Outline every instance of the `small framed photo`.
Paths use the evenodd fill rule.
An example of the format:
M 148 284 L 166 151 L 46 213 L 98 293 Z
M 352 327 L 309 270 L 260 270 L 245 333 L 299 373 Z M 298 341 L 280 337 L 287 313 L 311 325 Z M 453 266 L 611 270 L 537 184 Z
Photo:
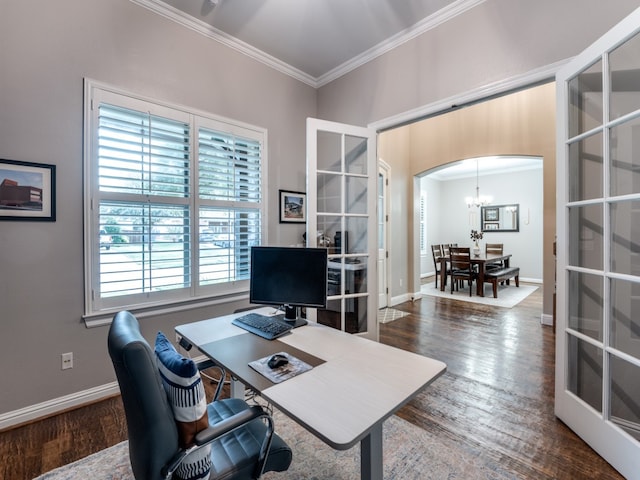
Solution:
M 499 208 L 497 207 L 483 207 L 484 218 L 483 219 L 484 221 L 493 222 L 498 222 L 499 220 Z
M 0 220 L 7 221 L 56 221 L 56 202 L 55 193 L 56 182 L 54 165 L 42 164 L 11 160 L 0 159 Z
M 306 193 L 291 191 L 279 190 L 279 219 L 280 223 L 306 223 Z

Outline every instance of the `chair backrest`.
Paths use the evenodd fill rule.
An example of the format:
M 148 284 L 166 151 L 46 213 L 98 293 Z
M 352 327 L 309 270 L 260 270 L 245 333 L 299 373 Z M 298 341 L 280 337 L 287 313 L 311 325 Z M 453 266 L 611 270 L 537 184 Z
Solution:
M 503 253 L 503 245 L 502 243 L 498 244 L 491 244 L 487 243 L 485 246 L 485 253 L 488 254 L 497 254 L 502 255 Z
M 439 260 L 438 260 L 443 254 L 441 247 L 441 245 L 431 245 L 433 261 L 437 271 L 439 267 Z
M 470 253 L 470 247 L 450 247 L 450 262 L 452 270 L 471 270 Z
M 131 312 L 123 311 L 115 315 L 108 334 L 108 349 L 120 388 L 127 422 L 129 442 L 129 452 L 132 469 L 136 479 L 162 479 L 161 470 L 179 449 L 177 429 L 171 409 L 157 369 L 155 355 L 146 341 L 140 333 L 138 321 Z

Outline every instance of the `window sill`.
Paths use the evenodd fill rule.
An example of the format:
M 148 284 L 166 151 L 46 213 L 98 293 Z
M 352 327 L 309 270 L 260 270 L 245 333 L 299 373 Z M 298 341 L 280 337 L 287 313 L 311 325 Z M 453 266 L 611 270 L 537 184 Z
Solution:
M 118 311 L 127 310 L 133 313 L 138 319 L 179 312 L 206 307 L 245 300 L 249 298 L 248 292 L 239 292 L 232 295 L 220 296 L 188 301 L 175 302 L 160 304 L 155 304 L 152 306 L 141 306 L 101 311 L 93 314 L 83 315 L 83 320 L 87 329 L 110 325 L 114 316 Z

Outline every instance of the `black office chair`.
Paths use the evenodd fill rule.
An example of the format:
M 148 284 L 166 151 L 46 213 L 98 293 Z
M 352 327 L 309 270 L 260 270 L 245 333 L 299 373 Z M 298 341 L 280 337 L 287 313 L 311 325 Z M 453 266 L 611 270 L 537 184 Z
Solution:
M 259 478 L 265 471 L 286 471 L 292 461 L 292 452 L 285 442 L 273 432 L 272 418 L 260 406 L 249 406 L 244 400 L 235 398 L 215 400 L 207 406 L 209 427 L 195 435 L 195 445 L 185 449 L 179 447 L 178 431 L 172 410 L 160 378 L 155 356 L 149 345 L 141 335 L 137 319 L 129 312 L 123 311 L 115 315 L 108 334 L 108 348 L 120 387 L 127 423 L 129 442 L 129 455 L 134 476 L 137 480 L 170 479 L 187 455 L 211 444 L 211 479 L 246 480 Z

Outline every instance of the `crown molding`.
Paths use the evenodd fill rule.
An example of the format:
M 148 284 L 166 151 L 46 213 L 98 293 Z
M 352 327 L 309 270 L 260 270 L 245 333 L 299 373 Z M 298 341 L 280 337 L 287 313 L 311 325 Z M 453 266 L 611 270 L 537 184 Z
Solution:
M 311 86 L 317 89 L 317 80 L 313 77 L 246 43 L 234 37 L 167 4 L 160 0 L 129 0 L 133 3 L 148 9 L 193 31 L 220 43 L 295 79 Z
M 453 110 L 472 103 L 485 100 L 492 97 L 502 95 L 512 91 L 549 81 L 554 81 L 557 72 L 572 59 L 564 59 L 557 62 L 534 69 L 525 73 L 516 75 L 497 82 L 491 83 L 461 94 L 453 96 L 394 115 L 370 123 L 366 127 L 381 131 L 386 130 L 407 124 L 431 116 Z
M 395 35 L 319 77 L 314 77 L 238 39 L 159 0 L 129 0 L 133 3 L 151 11 L 237 51 L 274 69 L 314 88 L 318 88 L 329 83 L 395 48 L 482 3 L 487 0 L 458 0 L 414 25 Z
M 326 73 L 316 79 L 317 88 L 327 84 L 365 64 L 405 43 L 471 9 L 485 2 L 487 0 L 458 0 L 432 15 L 423 19 L 419 22 L 384 41 Z

